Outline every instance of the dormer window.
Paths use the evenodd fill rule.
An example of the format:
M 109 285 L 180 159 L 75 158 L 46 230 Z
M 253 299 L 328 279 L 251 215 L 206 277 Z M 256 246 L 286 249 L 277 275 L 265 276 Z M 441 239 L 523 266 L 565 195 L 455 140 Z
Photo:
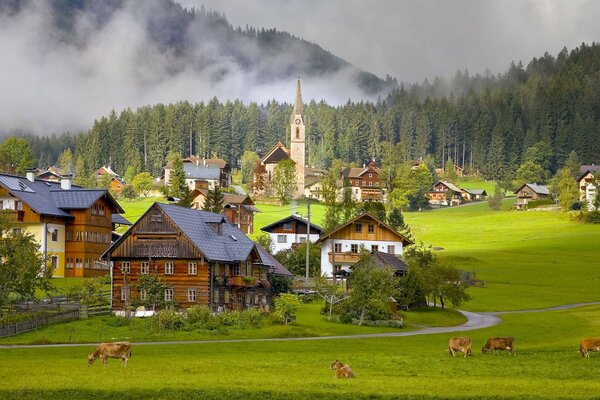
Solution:
M 209 225 L 211 225 L 213 229 L 214 229 L 217 234 L 222 235 L 222 230 L 221 223 L 219 222 L 210 222 Z

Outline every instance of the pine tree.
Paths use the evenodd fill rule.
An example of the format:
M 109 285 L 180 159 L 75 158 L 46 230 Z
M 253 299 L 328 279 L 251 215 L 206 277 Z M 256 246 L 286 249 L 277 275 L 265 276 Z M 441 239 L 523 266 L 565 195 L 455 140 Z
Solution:
M 206 211 L 217 213 L 223 213 L 224 209 L 223 204 L 224 200 L 224 196 L 221 190 L 219 185 L 215 185 L 213 188 L 208 190 L 202 209 Z

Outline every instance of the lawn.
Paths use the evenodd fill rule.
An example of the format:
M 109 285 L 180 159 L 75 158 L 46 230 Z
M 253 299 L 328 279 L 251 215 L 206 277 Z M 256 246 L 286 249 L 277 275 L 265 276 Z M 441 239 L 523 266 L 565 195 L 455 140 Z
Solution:
M 597 334 L 600 324 L 600 307 L 587 307 L 579 309 L 535 314 L 505 315 L 503 325 L 469 333 L 474 342 L 473 357 L 449 357 L 445 351 L 449 335 L 424 335 L 408 337 L 303 341 L 274 341 L 146 346 L 135 343 L 128 367 L 122 368 L 116 360 L 111 360 L 109 368 L 97 363 L 91 368 L 86 367 L 86 356 L 93 351 L 94 346 L 72 347 L 1 349 L 2 361 L 0 365 L 0 397 L 8 399 L 66 399 L 70 398 L 175 399 L 203 398 L 220 399 L 341 399 L 439 399 L 450 398 L 495 399 L 585 399 L 595 397 L 600 391 L 600 382 L 597 378 L 600 357 L 594 352 L 591 359 L 582 359 L 576 352 L 581 337 Z M 488 336 L 514 335 L 517 355 L 513 357 L 504 353 L 482 355 L 479 350 Z M 356 375 L 354 380 L 336 380 L 328 365 L 335 358 L 351 365 Z

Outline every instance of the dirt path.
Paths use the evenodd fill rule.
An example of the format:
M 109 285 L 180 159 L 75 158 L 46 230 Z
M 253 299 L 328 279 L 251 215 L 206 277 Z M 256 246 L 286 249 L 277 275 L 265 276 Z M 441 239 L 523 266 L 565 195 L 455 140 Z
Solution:
M 541 309 L 507 311 L 491 312 L 481 312 L 477 313 L 459 310 L 467 319 L 467 322 L 461 325 L 445 327 L 435 327 L 425 328 L 413 331 L 408 331 L 385 333 L 339 336 L 306 337 L 296 338 L 275 338 L 253 339 L 233 339 L 211 340 L 171 341 L 149 342 L 135 342 L 136 346 L 191 344 L 232 343 L 257 342 L 300 341 L 335 340 L 344 339 L 356 339 L 411 336 L 442 333 L 459 332 L 481 329 L 497 325 L 503 320 L 497 315 L 509 314 L 528 313 L 555 311 L 568 309 L 592 305 L 600 305 L 600 301 L 596 302 L 580 303 L 564 305 Z M 98 343 L 85 343 L 81 344 L 57 344 L 35 345 L 0 345 L 0 349 L 23 348 L 75 347 L 88 347 L 96 345 Z

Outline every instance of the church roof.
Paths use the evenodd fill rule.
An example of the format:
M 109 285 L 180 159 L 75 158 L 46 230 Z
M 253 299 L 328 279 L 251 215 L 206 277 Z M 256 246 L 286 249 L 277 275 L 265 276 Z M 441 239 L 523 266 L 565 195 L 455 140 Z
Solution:
M 276 163 L 289 158 L 289 150 L 279 141 L 267 154 L 262 160 L 262 164 Z

